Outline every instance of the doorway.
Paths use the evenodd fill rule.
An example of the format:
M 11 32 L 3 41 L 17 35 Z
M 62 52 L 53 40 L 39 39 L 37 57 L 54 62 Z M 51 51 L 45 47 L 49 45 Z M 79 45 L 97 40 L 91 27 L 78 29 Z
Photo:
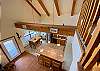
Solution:
M 11 37 L 0 41 L 1 48 L 8 59 L 10 61 L 11 61 L 21 54 L 20 50 L 17 44 L 15 37 Z

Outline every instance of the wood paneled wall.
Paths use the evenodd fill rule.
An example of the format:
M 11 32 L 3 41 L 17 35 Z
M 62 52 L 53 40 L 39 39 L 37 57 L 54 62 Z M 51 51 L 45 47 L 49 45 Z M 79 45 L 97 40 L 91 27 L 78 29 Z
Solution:
M 63 25 L 46 25 L 46 24 L 38 24 L 38 23 L 25 23 L 25 22 L 17 22 L 17 23 L 15 23 L 15 26 L 16 28 L 29 29 L 30 30 L 40 31 L 40 32 L 48 32 L 49 33 L 50 32 L 50 28 L 57 28 L 58 29 L 58 33 L 57 34 L 67 35 L 67 36 L 74 36 L 75 30 L 76 29 L 76 26 L 63 26 Z M 25 27 L 22 26 L 25 26 Z M 27 27 L 25 28 L 25 27 Z
M 100 0 L 84 0 L 83 5 L 82 5 L 80 14 L 79 19 L 77 25 L 78 29 L 77 30 L 77 34 L 78 38 L 83 54 L 81 58 L 80 59 L 80 63 L 83 67 L 85 70 L 89 71 L 97 61 L 99 58 L 100 60 L 99 52 L 100 54 L 100 47 L 99 49 L 100 45 Z

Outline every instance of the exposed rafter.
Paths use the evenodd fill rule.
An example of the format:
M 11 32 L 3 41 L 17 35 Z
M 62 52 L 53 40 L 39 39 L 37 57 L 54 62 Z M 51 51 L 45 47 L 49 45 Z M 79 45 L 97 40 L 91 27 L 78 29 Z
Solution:
M 28 29 L 29 30 L 34 30 L 38 31 L 43 32 L 51 33 L 50 30 L 52 27 L 60 30 L 57 31 L 57 34 L 60 34 L 70 36 L 74 36 L 75 32 L 76 26 L 70 26 L 66 25 L 68 26 L 64 25 L 66 26 L 60 25 L 46 24 L 41 23 L 43 24 L 40 23 L 35 23 L 21 22 L 16 22 L 15 25 L 16 28 Z M 63 32 L 62 33 L 62 31 L 63 31 Z
M 60 11 L 58 3 L 58 0 L 54 0 L 54 1 L 56 8 L 58 16 L 60 16 Z
M 41 6 L 48 16 L 50 16 L 50 14 L 46 8 L 43 2 L 41 1 L 43 0 L 37 0 Z
M 73 0 L 72 8 L 71 15 L 72 17 L 74 14 L 76 2 L 78 0 Z
M 41 15 L 38 11 L 32 4 L 29 0 L 26 0 L 26 1 L 36 12 L 40 17 Z

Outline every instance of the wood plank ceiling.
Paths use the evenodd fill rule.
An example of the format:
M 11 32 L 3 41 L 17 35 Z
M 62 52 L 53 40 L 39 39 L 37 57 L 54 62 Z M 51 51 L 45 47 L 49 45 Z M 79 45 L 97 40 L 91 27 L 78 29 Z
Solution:
M 58 16 L 60 16 L 60 11 L 58 3 L 58 0 L 54 0 L 54 1 L 56 8 Z
M 39 16 L 41 16 L 40 12 L 32 5 L 31 1 L 27 0 L 26 1 L 36 12 Z
M 43 2 L 41 1 L 43 0 L 37 0 L 40 4 L 44 11 L 46 12 L 47 16 L 51 15 L 50 14 L 46 8 Z
M 74 15 L 76 3 L 78 0 L 26 0 L 26 1 L 35 11 L 39 16 L 44 15 L 44 14 L 48 16 L 53 15 L 53 13 L 56 13 L 57 16 L 60 16 L 66 14 L 70 14 L 72 17 Z

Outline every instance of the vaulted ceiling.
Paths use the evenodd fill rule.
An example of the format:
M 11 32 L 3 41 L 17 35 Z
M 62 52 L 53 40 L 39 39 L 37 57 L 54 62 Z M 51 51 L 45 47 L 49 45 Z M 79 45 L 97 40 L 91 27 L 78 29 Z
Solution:
M 36 23 L 43 24 L 48 24 L 61 25 L 65 24 L 66 25 L 76 25 L 77 19 L 77 15 L 79 14 L 83 0 L 5 0 L 7 1 L 3 0 L 2 3 L 3 7 L 2 5 L 2 16 L 3 20 L 5 20 L 9 18 L 9 19 L 14 21 L 14 22 L 18 21 L 27 22 L 32 22 L 30 23 L 34 22 L 34 19 Z M 7 21 L 3 21 L 5 22 Z
M 80 10 L 81 6 L 83 0 L 26 0 L 26 3 L 27 1 L 29 5 L 36 11 L 39 16 L 44 16 L 45 15 L 49 16 L 54 15 L 60 16 L 65 15 L 67 14 L 72 16 L 78 14 Z
M 27 3 L 37 14 L 38 15 L 40 16 L 40 22 L 44 24 L 49 24 L 60 25 L 64 24 L 67 25 L 76 25 L 78 18 L 79 13 L 81 8 L 81 6 L 83 2 L 83 0 L 25 0 Z M 33 14 L 34 17 L 36 14 Z

